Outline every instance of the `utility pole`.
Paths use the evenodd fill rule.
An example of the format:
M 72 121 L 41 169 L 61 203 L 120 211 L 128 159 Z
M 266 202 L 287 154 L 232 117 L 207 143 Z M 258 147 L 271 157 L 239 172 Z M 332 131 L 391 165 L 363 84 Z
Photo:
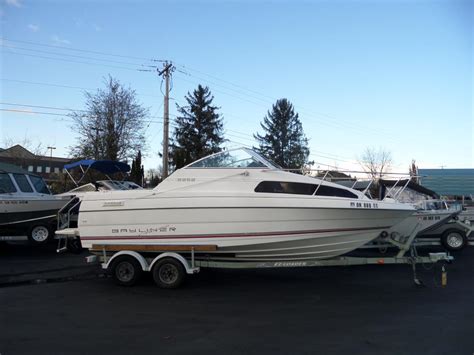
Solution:
M 163 137 L 163 173 L 163 179 L 168 176 L 168 169 L 169 139 L 169 100 L 170 82 L 170 78 L 171 74 L 174 69 L 172 62 L 165 62 L 162 71 L 156 70 L 158 71 L 158 75 L 163 77 L 165 81 L 164 106 L 164 114 Z

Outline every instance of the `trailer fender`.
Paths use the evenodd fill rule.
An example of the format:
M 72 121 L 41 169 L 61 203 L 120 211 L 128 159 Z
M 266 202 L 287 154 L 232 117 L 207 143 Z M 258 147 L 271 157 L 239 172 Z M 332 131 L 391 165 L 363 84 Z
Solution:
M 196 268 L 192 268 L 184 257 L 179 254 L 172 252 L 166 252 L 161 254 L 154 259 L 150 265 L 148 270 L 152 270 L 154 265 L 160 260 L 164 258 L 169 257 L 173 258 L 177 260 L 182 264 L 185 269 L 187 274 L 193 274 L 195 273 L 200 269 Z
M 114 260 L 115 259 L 120 256 L 127 255 L 134 257 L 139 263 L 143 271 L 147 271 L 149 270 L 147 262 L 145 258 L 140 254 L 134 251 L 130 251 L 124 250 L 126 251 L 121 251 L 115 254 L 109 259 L 107 263 L 103 263 L 102 265 L 104 269 L 108 269 L 108 268 Z

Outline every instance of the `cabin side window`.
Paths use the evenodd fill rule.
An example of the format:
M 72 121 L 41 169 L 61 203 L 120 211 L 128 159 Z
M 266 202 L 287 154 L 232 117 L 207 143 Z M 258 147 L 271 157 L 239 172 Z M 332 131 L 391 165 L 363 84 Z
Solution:
M 5 173 L 0 173 L 0 193 L 13 193 L 17 191 L 9 175 Z
M 22 192 L 33 192 L 33 190 L 25 175 L 21 174 L 13 174 L 13 176 L 19 188 Z
M 349 198 L 358 198 L 358 196 L 350 191 L 344 189 L 336 188 L 331 186 L 321 185 L 319 189 L 317 190 L 316 195 L 321 196 L 331 196 Z
M 255 189 L 255 192 L 270 193 L 300 194 L 305 195 L 312 195 L 316 189 L 317 185 L 313 184 L 301 183 L 286 182 L 270 181 L 264 181 L 259 183 Z
M 290 194 L 313 195 L 317 188 L 316 195 L 321 196 L 330 196 L 348 198 L 358 198 L 358 196 L 350 191 L 329 186 L 322 185 L 318 188 L 318 184 L 299 183 L 289 182 L 267 181 L 263 181 L 257 185 L 254 191 L 261 193 L 281 193 Z

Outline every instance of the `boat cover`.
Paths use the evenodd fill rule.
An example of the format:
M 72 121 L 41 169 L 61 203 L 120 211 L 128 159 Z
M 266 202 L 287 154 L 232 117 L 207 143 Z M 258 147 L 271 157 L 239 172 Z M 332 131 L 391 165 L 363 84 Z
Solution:
M 97 160 L 90 159 L 86 160 L 83 160 L 68 164 L 64 165 L 64 169 L 68 170 L 77 167 L 81 166 L 87 169 L 91 168 L 92 169 L 96 170 L 105 174 L 111 174 L 119 172 L 125 173 L 131 170 L 129 165 L 125 163 L 116 161 L 108 160 Z

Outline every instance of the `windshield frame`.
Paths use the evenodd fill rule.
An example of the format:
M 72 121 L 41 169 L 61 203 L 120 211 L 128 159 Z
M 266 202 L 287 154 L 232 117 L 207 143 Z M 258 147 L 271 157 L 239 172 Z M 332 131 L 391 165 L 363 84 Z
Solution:
M 182 169 L 261 169 L 282 170 L 280 168 L 263 157 L 251 149 L 241 147 L 243 148 L 239 148 L 228 150 L 224 150 L 220 152 L 204 157 L 194 162 L 187 165 Z M 208 167 L 202 166 L 194 166 L 197 165 L 201 162 L 208 159 L 212 159 L 220 155 L 227 154 L 238 151 L 242 151 L 249 155 L 252 158 L 265 166 L 253 166 L 243 167 L 221 166 Z

